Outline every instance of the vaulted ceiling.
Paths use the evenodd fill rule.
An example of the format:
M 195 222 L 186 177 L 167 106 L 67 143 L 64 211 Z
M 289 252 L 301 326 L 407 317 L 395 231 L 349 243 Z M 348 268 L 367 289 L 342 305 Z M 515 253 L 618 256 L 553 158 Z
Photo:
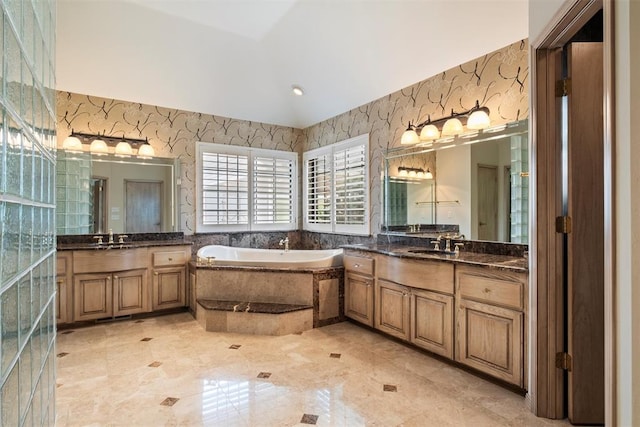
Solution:
M 337 115 L 528 36 L 527 0 L 116 0 L 57 0 L 57 89 L 253 121 L 303 128 Z M 292 95 L 292 84 L 304 88 L 304 96 Z

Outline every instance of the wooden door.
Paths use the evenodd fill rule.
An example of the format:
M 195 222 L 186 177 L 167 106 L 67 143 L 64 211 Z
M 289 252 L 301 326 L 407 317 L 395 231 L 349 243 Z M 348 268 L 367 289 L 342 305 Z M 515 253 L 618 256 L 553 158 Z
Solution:
M 380 279 L 377 279 L 375 289 L 375 300 L 376 302 L 374 320 L 375 318 L 375 328 L 402 339 L 410 340 L 410 295 L 407 287 Z
M 344 308 L 346 316 L 373 328 L 374 323 L 373 314 L 373 299 L 374 293 L 372 277 L 347 272 L 345 275 L 345 306 Z
M 500 307 L 464 299 L 458 301 L 457 324 L 456 360 L 464 364 L 521 387 L 524 387 L 523 364 L 523 313 Z
M 114 316 L 119 316 L 135 314 L 149 311 L 149 289 L 147 281 L 147 269 L 140 269 L 124 272 L 114 273 L 113 277 L 114 297 Z
M 162 231 L 162 200 L 163 182 L 158 182 L 136 181 L 125 180 L 125 232 L 132 233 L 156 233 Z
M 478 193 L 478 239 L 494 241 L 497 240 L 498 220 L 498 207 L 497 166 L 478 165 L 478 169 L 477 173 L 478 179 L 477 183 Z
M 414 289 L 411 295 L 411 306 L 410 308 L 411 320 L 410 330 L 412 343 L 425 349 L 448 358 L 453 359 L 453 297 L 432 292 Z
M 186 287 L 185 285 L 186 267 L 168 268 L 156 269 L 153 274 L 153 302 L 152 306 L 154 310 L 170 308 L 183 307 L 186 305 Z
M 568 162 L 567 214 L 571 219 L 571 229 L 567 235 L 567 320 L 568 352 L 572 359 L 571 367 L 568 373 L 568 415 L 571 422 L 577 424 L 604 424 L 604 168 L 604 143 L 602 102 L 603 96 L 603 59 L 602 42 L 570 43 L 567 48 L 568 73 L 571 83 L 571 89 L 568 95 L 568 138 L 567 142 Z
M 74 312 L 73 321 L 78 321 L 91 320 L 112 317 L 113 313 L 112 294 L 112 277 L 110 273 L 94 273 L 90 274 L 78 274 L 74 275 Z

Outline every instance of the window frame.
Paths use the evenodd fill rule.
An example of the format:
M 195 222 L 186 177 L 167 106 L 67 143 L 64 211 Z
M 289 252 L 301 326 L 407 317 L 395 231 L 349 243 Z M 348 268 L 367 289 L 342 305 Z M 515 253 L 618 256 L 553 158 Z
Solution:
M 298 153 L 294 152 L 223 144 L 202 142 L 196 142 L 196 226 L 195 233 L 218 232 L 278 231 L 285 231 L 298 230 Z M 248 160 L 247 174 L 248 180 L 247 194 L 248 218 L 247 224 L 205 224 L 203 216 L 203 153 L 246 156 Z M 269 158 L 290 161 L 292 162 L 290 179 L 291 183 L 291 190 L 290 223 L 256 223 L 254 214 L 256 206 L 256 200 L 254 192 L 254 185 L 255 175 L 254 162 L 256 157 Z
M 370 217 L 371 213 L 369 175 L 370 171 L 369 146 L 369 134 L 367 133 L 326 146 L 303 152 L 303 169 L 302 173 L 303 183 L 303 196 L 301 202 L 303 206 L 303 230 L 314 232 L 370 236 Z M 364 155 L 363 177 L 364 187 L 364 224 L 336 224 L 336 153 L 363 145 Z M 330 222 L 321 224 L 309 221 L 309 174 L 308 161 L 329 155 L 330 181 L 331 194 L 330 218 Z

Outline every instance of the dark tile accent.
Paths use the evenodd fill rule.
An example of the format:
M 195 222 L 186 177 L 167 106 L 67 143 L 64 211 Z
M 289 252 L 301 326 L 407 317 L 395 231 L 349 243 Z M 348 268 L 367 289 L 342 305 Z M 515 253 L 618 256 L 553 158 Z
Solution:
M 257 377 L 260 378 L 265 378 L 263 379 L 269 378 L 272 374 L 269 372 L 260 372 Z
M 153 339 L 154 338 L 146 337 L 140 340 L 141 341 L 147 342 L 149 341 Z
M 65 357 L 65 356 L 69 354 L 70 353 L 62 352 L 60 353 L 58 353 L 57 356 L 59 358 Z
M 172 406 L 179 400 L 179 398 L 169 397 L 168 397 L 160 403 L 160 405 L 167 406 L 171 407 Z
M 240 345 L 234 344 L 230 346 L 229 349 L 238 349 L 242 346 Z
M 337 353 L 331 353 L 330 356 L 330 358 L 334 358 L 339 359 L 341 356 L 341 354 Z
M 61 334 L 66 334 L 64 335 L 70 334 L 76 331 L 73 330 L 69 330 L 61 332 Z
M 137 320 L 133 323 L 142 323 L 145 321 L 143 320 Z
M 300 422 L 300 423 L 305 424 L 309 424 L 314 425 L 316 424 L 319 417 L 318 415 L 308 414 L 303 414 L 302 418 Z
M 383 387 L 383 391 L 388 392 L 397 392 L 397 386 L 395 385 L 391 385 L 385 384 Z
M 60 383 L 57 383 L 56 386 L 56 388 L 62 387 L 64 385 Z
M 152 362 L 152 363 L 148 365 L 148 367 L 152 367 L 154 368 L 158 367 L 163 364 L 162 363 L 157 361 L 156 361 Z

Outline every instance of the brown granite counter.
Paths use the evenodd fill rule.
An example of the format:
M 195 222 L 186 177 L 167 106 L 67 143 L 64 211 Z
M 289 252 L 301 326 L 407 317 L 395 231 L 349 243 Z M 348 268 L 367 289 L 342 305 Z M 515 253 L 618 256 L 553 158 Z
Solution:
M 58 243 L 57 247 L 57 251 L 86 250 L 107 250 L 128 249 L 148 247 L 175 246 L 191 245 L 194 243 L 183 240 L 152 240 L 148 241 L 130 241 L 122 244 L 116 243 L 111 244 L 105 243 L 99 245 L 95 243 L 82 243 L 78 242 L 72 243 Z
M 412 246 L 393 244 L 360 244 L 356 245 L 343 245 L 341 248 L 382 254 L 397 257 L 416 259 L 435 260 L 452 263 L 465 264 L 523 272 L 528 272 L 528 259 L 521 257 L 470 252 L 461 251 L 458 255 L 432 251 L 422 246 Z

